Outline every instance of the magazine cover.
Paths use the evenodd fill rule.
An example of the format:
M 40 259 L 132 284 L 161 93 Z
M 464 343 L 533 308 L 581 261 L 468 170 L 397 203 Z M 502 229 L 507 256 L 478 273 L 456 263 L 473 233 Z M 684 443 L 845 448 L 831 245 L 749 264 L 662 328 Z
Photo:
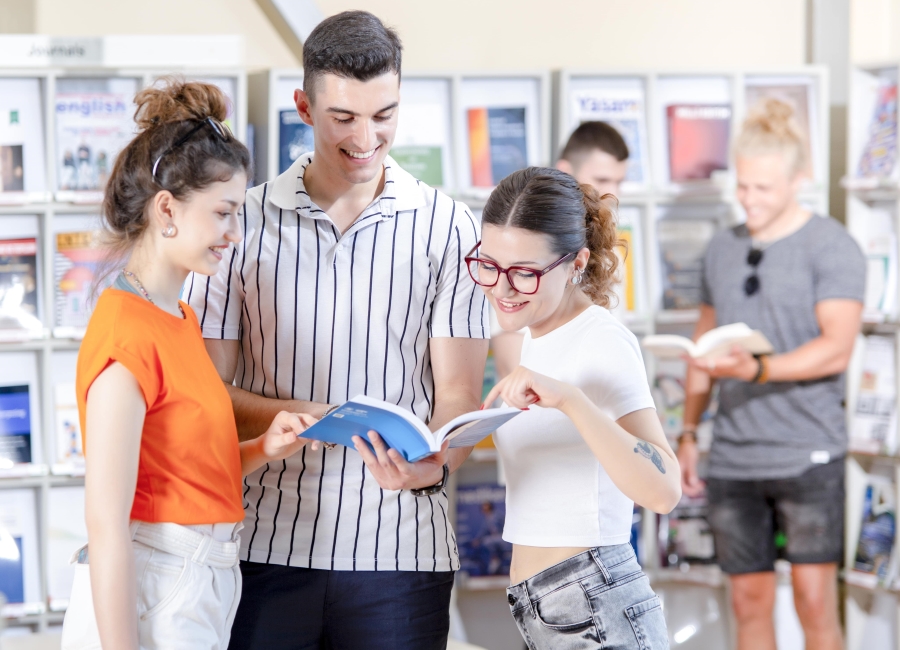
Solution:
M 10 467 L 15 464 L 32 462 L 31 443 L 31 412 L 29 390 L 29 385 L 13 385 L 11 386 L 0 386 L 0 467 Z
M 882 584 L 888 576 L 894 541 L 896 509 L 895 496 L 895 487 L 889 479 L 876 475 L 869 475 L 864 500 L 862 522 L 853 566 L 853 570 L 875 575 Z
M 886 232 L 870 233 L 864 244 L 864 251 L 867 261 L 866 284 L 864 304 L 866 314 L 891 317 L 895 315 L 897 310 L 897 293 L 898 273 L 897 242 L 896 235 L 891 231 Z
M 7 605 L 2 612 L 3 616 L 18 616 L 35 612 L 35 608 L 23 607 L 23 604 L 40 604 L 39 540 L 37 536 L 35 490 L 29 489 L 8 489 L 0 490 L 0 590 L 6 597 Z
M 57 93 L 55 100 L 57 144 L 56 161 L 59 190 L 82 191 L 98 191 L 104 188 L 116 156 L 135 134 L 133 95 L 134 89 L 127 92 L 100 92 L 94 91 L 68 92 L 62 91 Z
M 697 308 L 701 301 L 703 259 L 707 246 L 717 229 L 717 223 L 711 220 L 701 219 L 660 219 L 657 224 L 657 235 L 660 254 L 662 277 L 662 309 L 688 309 Z
M 589 121 L 603 121 L 614 127 L 622 136 L 628 147 L 629 152 L 627 176 L 624 181 L 637 184 L 645 183 L 649 174 L 646 170 L 647 132 L 643 89 L 608 88 L 587 90 L 573 93 L 571 106 L 573 121 L 577 124 Z
M 865 336 L 865 346 L 863 354 L 863 364 L 860 376 L 855 409 L 851 418 L 849 444 L 852 449 L 868 453 L 883 453 L 892 454 L 897 450 L 896 385 L 896 350 L 893 336 L 877 335 Z
M 731 117 L 731 107 L 727 105 L 678 105 L 667 106 L 670 179 L 674 183 L 710 179 L 713 172 L 728 169 L 729 136 Z
M 474 187 L 493 187 L 501 180 L 511 173 L 527 166 L 526 107 L 512 108 L 468 108 L 468 125 L 471 173 L 471 182 Z
M 15 192 L 42 192 L 46 190 L 45 153 L 40 80 L 36 79 L 22 79 L 8 78 L 0 80 L 0 193 Z
M 390 153 L 391 157 L 405 170 L 418 179 L 432 187 L 443 187 L 446 182 L 444 168 L 445 149 L 448 145 L 447 138 L 447 117 L 445 107 L 438 103 L 415 103 L 401 105 L 401 117 Z
M 283 173 L 303 154 L 314 150 L 313 128 L 302 121 L 296 108 L 279 110 L 279 174 Z
M 54 466 L 54 473 L 82 474 L 84 469 L 84 459 L 75 384 L 67 382 L 56 384 L 55 389 L 56 436 L 57 441 L 56 462 Z
M 893 176 L 897 155 L 897 83 L 888 83 L 883 84 L 878 90 L 875 108 L 869 127 L 868 136 L 858 166 L 857 174 L 861 177 L 881 177 L 885 178 Z
M 495 484 L 486 483 L 471 485 L 462 485 L 457 488 L 457 515 L 456 530 L 460 559 L 460 570 L 471 577 L 508 576 L 512 552 L 512 544 L 503 540 L 502 535 L 505 517 L 505 487 Z
M 792 107 L 794 111 L 794 118 L 804 138 L 807 158 L 811 166 L 813 162 L 812 149 L 812 143 L 810 88 L 809 84 L 797 83 L 799 84 L 748 84 L 745 88 L 745 98 L 748 112 L 761 108 L 767 99 L 777 99 Z M 809 168 L 803 171 L 810 173 L 814 171 Z
M 618 238 L 624 244 L 616 247 L 616 252 L 619 258 L 622 270 L 620 274 L 621 281 L 616 290 L 621 304 L 628 312 L 632 312 L 636 309 L 634 263 L 635 251 L 632 225 L 620 223 L 617 232 Z
M 0 334 L 21 331 L 40 333 L 43 327 L 39 319 L 37 248 L 36 238 L 0 240 Z
M 95 272 L 104 254 L 100 246 L 100 233 L 96 231 L 82 231 L 78 232 L 58 233 L 56 237 L 56 251 L 54 263 L 55 284 L 56 328 L 72 328 L 72 330 L 82 330 L 87 327 L 92 307 L 90 300 Z

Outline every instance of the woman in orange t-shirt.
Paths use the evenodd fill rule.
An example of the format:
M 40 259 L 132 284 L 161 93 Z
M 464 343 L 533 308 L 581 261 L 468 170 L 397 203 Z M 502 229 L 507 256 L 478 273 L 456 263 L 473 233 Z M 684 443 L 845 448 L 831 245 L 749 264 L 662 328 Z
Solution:
M 226 649 L 241 589 L 237 535 L 243 516 L 241 477 L 269 461 L 286 458 L 306 443 L 296 436 L 314 421 L 307 416 L 280 412 L 267 432 L 255 440 L 239 443 L 230 397 L 205 349 L 196 315 L 178 296 L 189 272 L 213 275 L 229 247 L 242 239 L 238 217 L 251 164 L 249 152 L 220 121 L 226 118 L 226 100 L 220 89 L 208 84 L 170 81 L 166 86 L 142 90 L 136 97 L 139 134 L 118 156 L 106 189 L 102 212 L 113 256 L 128 261 L 113 286 L 100 295 L 78 358 L 77 391 L 87 460 L 86 505 L 90 558 L 85 547 L 76 552 L 76 580 L 63 631 L 63 648 L 111 648 L 117 650 L 196 648 Z

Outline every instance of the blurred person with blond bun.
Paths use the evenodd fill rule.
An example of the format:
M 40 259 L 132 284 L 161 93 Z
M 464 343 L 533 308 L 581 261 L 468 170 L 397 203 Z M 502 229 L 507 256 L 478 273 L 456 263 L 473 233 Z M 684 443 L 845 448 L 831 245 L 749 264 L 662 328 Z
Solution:
M 746 212 L 746 223 L 716 234 L 704 257 L 703 298 L 694 339 L 718 326 L 742 321 L 763 332 L 773 345 L 774 354 L 755 357 L 739 349 L 717 360 L 691 360 L 687 374 L 684 426 L 678 449 L 684 494 L 699 495 L 705 487 L 697 472 L 696 426 L 708 403 L 714 382 L 719 385 L 719 407 L 714 422 L 706 485 L 717 560 L 730 579 L 739 650 L 776 650 L 774 623 L 776 532 L 786 535 L 783 557 L 791 562 L 795 606 L 810 650 L 842 648 L 837 599 L 837 568 L 843 553 L 844 507 L 844 458 L 847 447 L 844 407 L 844 376 L 861 323 L 865 280 L 865 259 L 857 244 L 835 219 L 814 214 L 797 200 L 809 167 L 806 144 L 788 104 L 770 98 L 748 117 L 735 143 L 737 197 Z

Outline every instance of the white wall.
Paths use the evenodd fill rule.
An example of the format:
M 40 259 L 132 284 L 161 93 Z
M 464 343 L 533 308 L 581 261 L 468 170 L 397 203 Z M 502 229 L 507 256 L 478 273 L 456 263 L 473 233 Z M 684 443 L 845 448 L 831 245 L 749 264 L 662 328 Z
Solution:
M 850 61 L 856 63 L 868 63 L 900 58 L 900 0 L 851 0 L 850 35 Z
M 805 0 L 370 0 L 317 0 L 325 15 L 349 9 L 367 8 L 398 30 L 405 46 L 404 67 L 409 70 L 450 69 L 511 69 L 577 67 L 603 67 L 705 69 L 801 65 L 805 60 Z

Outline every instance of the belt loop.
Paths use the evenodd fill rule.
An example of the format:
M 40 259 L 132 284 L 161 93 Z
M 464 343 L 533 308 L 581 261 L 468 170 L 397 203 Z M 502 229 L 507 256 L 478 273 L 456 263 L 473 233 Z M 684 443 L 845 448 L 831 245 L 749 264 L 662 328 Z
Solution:
M 522 581 L 521 585 L 526 597 L 532 617 L 535 619 L 537 618 L 536 608 L 535 608 L 527 586 L 527 580 L 523 582 Z
M 592 557 L 599 569 L 603 576 L 604 580 L 606 584 L 611 584 L 612 580 L 611 575 L 608 570 L 601 558 L 598 547 L 593 547 L 590 551 Z
M 140 522 L 132 520 L 129 525 L 129 536 L 132 541 L 135 539 L 137 532 L 140 526 Z
M 214 539 L 209 535 L 204 534 L 201 541 L 192 558 L 192 561 L 199 565 L 205 565 L 207 561 Z

